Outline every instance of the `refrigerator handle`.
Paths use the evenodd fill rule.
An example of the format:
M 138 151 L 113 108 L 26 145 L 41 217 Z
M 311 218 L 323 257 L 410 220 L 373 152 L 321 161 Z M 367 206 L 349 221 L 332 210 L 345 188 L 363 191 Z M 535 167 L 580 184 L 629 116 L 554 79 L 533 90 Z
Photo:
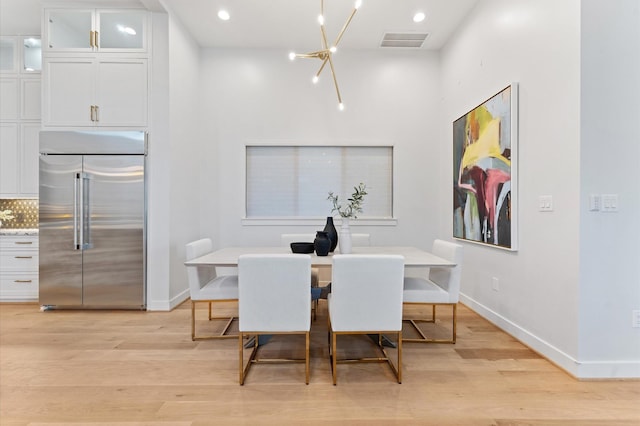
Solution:
M 81 217 L 81 213 L 79 209 L 79 197 L 80 193 L 79 189 L 80 179 L 80 173 L 74 173 L 74 198 L 73 221 L 74 230 L 73 235 L 73 239 L 74 250 L 80 250 L 78 234 L 79 234 L 78 218 Z
M 83 251 L 84 250 L 92 248 L 91 239 L 91 226 L 90 195 L 91 191 L 90 182 L 90 175 L 86 172 L 81 174 L 82 179 L 81 183 L 82 193 L 82 219 L 81 226 L 80 243 Z

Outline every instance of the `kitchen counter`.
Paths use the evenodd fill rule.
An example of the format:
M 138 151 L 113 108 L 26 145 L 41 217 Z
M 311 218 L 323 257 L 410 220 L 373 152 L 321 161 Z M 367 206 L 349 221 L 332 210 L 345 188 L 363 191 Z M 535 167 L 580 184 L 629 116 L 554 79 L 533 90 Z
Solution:
M 40 230 L 32 228 L 24 229 L 16 229 L 4 228 L 0 228 L 0 235 L 19 236 L 21 236 L 38 235 L 39 231 Z

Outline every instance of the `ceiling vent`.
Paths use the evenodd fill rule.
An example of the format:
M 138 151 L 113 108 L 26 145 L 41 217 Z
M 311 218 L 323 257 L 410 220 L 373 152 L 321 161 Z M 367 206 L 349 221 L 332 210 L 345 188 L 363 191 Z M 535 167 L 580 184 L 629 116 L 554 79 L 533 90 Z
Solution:
M 429 33 L 385 33 L 381 43 L 379 47 L 387 47 L 410 48 L 421 48 Z

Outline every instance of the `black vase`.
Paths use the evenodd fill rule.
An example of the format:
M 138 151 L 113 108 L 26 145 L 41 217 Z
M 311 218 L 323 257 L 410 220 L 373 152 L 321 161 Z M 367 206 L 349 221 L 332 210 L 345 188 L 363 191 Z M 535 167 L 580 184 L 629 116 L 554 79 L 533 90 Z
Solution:
M 327 233 L 328 238 L 331 240 L 331 243 L 329 252 L 334 252 L 337 246 L 338 242 L 338 234 L 333 222 L 333 217 L 327 217 L 326 225 L 323 231 Z
M 331 240 L 328 237 L 327 233 L 323 231 L 317 231 L 315 240 L 314 241 L 314 248 L 318 256 L 328 256 L 331 244 Z

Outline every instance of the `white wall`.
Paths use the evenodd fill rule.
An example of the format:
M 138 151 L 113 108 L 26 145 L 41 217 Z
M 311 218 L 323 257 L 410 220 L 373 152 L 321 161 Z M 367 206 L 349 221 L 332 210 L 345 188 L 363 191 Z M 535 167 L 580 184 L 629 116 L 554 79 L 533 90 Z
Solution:
M 149 140 L 147 162 L 147 255 L 147 310 L 170 310 L 170 248 L 171 244 L 170 223 L 170 199 L 171 141 L 169 135 L 169 44 L 168 31 L 169 19 L 167 13 L 153 13 L 153 27 L 152 66 L 150 90 L 150 99 Z
M 170 155 L 171 159 L 170 174 L 170 228 L 171 236 L 170 249 L 171 253 L 170 298 L 172 306 L 188 297 L 186 271 L 183 263 L 185 259 L 185 244 L 205 236 L 200 234 L 200 222 L 198 216 L 201 196 L 200 181 L 200 170 L 207 166 L 208 162 L 201 154 L 205 139 L 201 136 L 199 115 L 200 84 L 199 47 L 180 22 L 170 17 L 169 26 L 169 43 L 171 55 L 169 64 L 170 100 L 170 134 L 171 142 Z
M 620 376 L 631 370 L 640 376 L 640 328 L 631 328 L 631 310 L 640 310 L 640 196 L 638 173 L 640 162 L 640 139 L 638 131 L 640 120 L 640 3 L 636 0 L 582 0 L 581 149 L 581 220 L 580 309 L 579 352 L 582 363 L 581 374 L 588 376 Z M 590 212 L 587 208 L 590 194 L 619 194 L 619 213 Z M 601 365 L 608 360 L 619 360 L 605 369 Z
M 205 203 L 203 233 L 216 236 L 216 246 L 257 244 L 262 245 L 279 245 L 279 234 L 286 232 L 311 232 L 324 226 L 324 219 L 315 224 L 303 226 L 243 226 L 241 219 L 244 215 L 244 147 L 247 142 L 272 141 L 293 144 L 328 144 L 385 142 L 395 145 L 395 214 L 398 220 L 397 226 L 356 227 L 356 232 L 370 232 L 373 244 L 409 244 L 429 248 L 435 235 L 434 201 L 440 187 L 450 182 L 437 180 L 439 160 L 435 153 L 440 142 L 437 102 L 440 96 L 438 58 L 436 54 L 420 51 L 341 51 L 334 59 L 340 90 L 346 107 L 345 111 L 338 111 L 335 91 L 326 68 L 317 87 L 310 83 L 321 62 L 313 60 L 289 61 L 286 50 L 241 50 L 207 49 L 202 54 L 203 138 L 207 139 L 204 155 L 208 163 L 203 169 L 203 199 Z M 330 204 L 327 200 L 327 210 L 317 212 L 321 218 L 330 214 Z
M 199 181 L 201 162 L 201 140 L 199 129 L 199 57 L 200 49 L 180 23 L 166 13 L 154 13 L 153 32 L 153 44 L 152 101 L 148 163 L 148 273 L 147 278 L 148 296 L 148 310 L 170 310 L 189 297 L 185 266 L 185 243 L 201 238 L 199 218 L 200 192 Z
M 582 116 L 581 78 L 592 71 L 581 71 L 581 35 L 596 28 L 581 28 L 581 2 L 577 0 L 559 2 L 551 0 L 482 0 L 442 52 L 443 111 L 444 139 L 451 140 L 451 121 L 513 81 L 518 82 L 520 90 L 519 137 L 519 221 L 520 250 L 512 253 L 466 243 L 462 290 L 466 304 L 578 377 L 638 377 L 638 334 L 630 329 L 631 307 L 638 305 L 637 266 L 623 268 L 618 275 L 600 262 L 599 254 L 608 251 L 606 258 L 610 267 L 621 257 L 637 256 L 636 238 L 615 247 L 611 244 L 585 256 L 585 237 L 590 248 L 604 243 L 608 240 L 592 227 L 595 220 L 606 221 L 601 215 L 587 226 L 583 223 L 585 207 L 585 183 L 614 170 L 615 166 L 581 170 L 581 157 L 586 149 L 594 165 L 598 165 L 597 153 L 584 142 L 595 137 L 599 145 L 603 138 L 591 134 L 592 129 L 601 125 L 600 111 Z M 582 83 L 589 91 L 590 104 L 608 101 L 601 97 L 602 73 L 612 65 L 601 56 L 597 77 Z M 552 195 L 554 211 L 547 213 L 537 211 L 539 195 Z M 621 281 L 618 288 L 603 297 L 602 283 L 612 276 Z M 451 228 L 450 212 L 441 210 L 441 230 L 446 236 Z M 582 54 L 603 50 L 582 39 Z M 621 151 L 637 150 L 626 135 L 620 143 Z M 635 221 L 613 224 L 618 237 Z M 637 178 L 634 185 L 626 182 L 615 191 L 625 192 L 637 191 Z M 637 34 L 625 25 L 614 41 Z M 617 130 L 626 133 L 637 121 L 626 115 L 628 126 Z M 500 279 L 499 292 L 491 289 L 491 277 Z M 615 184 L 629 178 L 630 163 Z M 439 199 L 444 205 L 452 205 L 448 192 Z M 585 272 L 600 271 L 596 276 L 585 280 Z M 637 113 L 637 97 L 634 104 L 627 114 Z M 443 178 L 451 173 L 446 166 L 441 172 Z M 637 207 L 630 207 L 630 214 L 638 215 Z M 598 191 L 615 190 L 608 184 Z M 637 154 L 628 160 L 637 166 Z M 613 19 L 602 25 L 617 26 Z M 632 204 L 637 205 L 637 197 L 629 197 Z M 606 129 L 616 118 L 611 114 Z M 593 235 L 581 234 L 588 227 Z M 611 56 L 618 58 L 614 47 Z M 618 158 L 620 151 L 610 153 Z M 603 36 L 600 30 L 594 36 Z

